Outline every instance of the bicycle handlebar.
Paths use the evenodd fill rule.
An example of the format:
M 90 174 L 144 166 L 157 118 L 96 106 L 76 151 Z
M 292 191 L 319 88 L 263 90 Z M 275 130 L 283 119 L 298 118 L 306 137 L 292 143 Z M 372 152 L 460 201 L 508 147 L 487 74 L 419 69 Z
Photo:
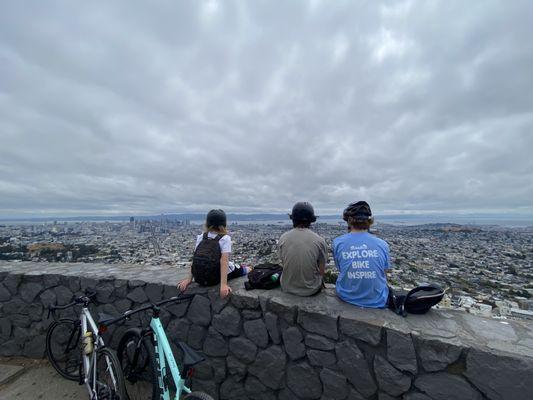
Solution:
M 190 294 L 188 295 L 179 296 L 174 296 L 168 299 L 152 304 L 146 305 L 134 310 L 129 310 L 125 312 L 120 316 L 100 324 L 105 326 L 109 326 L 121 321 L 129 318 L 133 315 L 146 310 L 150 309 L 155 310 L 161 306 L 168 303 L 173 302 L 179 302 L 192 299 L 195 295 Z
M 50 305 L 48 308 L 48 317 L 46 318 L 50 318 L 50 316 L 52 313 L 53 315 L 55 310 L 61 310 L 69 308 L 78 304 L 86 304 L 90 302 L 92 298 L 96 296 L 96 292 L 90 291 L 86 291 L 84 295 L 82 296 L 76 297 L 71 303 L 64 305 Z

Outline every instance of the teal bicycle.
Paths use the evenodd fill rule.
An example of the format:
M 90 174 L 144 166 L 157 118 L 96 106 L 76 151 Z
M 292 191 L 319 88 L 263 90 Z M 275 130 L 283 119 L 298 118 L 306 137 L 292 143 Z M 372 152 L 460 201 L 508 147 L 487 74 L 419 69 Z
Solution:
M 130 400 L 177 400 L 181 399 L 194 400 L 214 400 L 211 396 L 202 392 L 192 392 L 187 384 L 194 372 L 193 366 L 204 360 L 203 356 L 182 342 L 177 342 L 184 354 L 182 371 L 180 371 L 172 351 L 169 341 L 159 318 L 161 305 L 191 300 L 193 295 L 174 296 L 155 304 L 150 304 L 134 310 L 127 311 L 121 316 L 106 321 L 107 326 L 129 318 L 133 315 L 148 310 L 152 310 L 152 316 L 149 326 L 127 330 L 121 339 L 117 349 L 118 358 L 124 375 L 127 394 Z

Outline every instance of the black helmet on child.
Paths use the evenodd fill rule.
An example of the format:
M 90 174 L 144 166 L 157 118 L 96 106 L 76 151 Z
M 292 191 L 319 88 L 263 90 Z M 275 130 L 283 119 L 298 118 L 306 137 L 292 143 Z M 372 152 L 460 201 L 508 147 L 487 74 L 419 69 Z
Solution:
M 343 212 L 343 220 L 346 221 L 350 218 L 357 221 L 365 221 L 372 220 L 372 213 L 369 204 L 365 201 L 358 201 L 348 205 Z
M 225 227 L 227 223 L 227 218 L 225 212 L 221 209 L 213 209 L 208 212 L 208 213 L 206 217 L 206 226 L 209 227 L 213 226 L 214 227 L 223 226 Z
M 294 222 L 305 222 L 312 223 L 316 222 L 317 218 L 314 213 L 314 209 L 310 203 L 306 202 L 298 202 L 293 206 L 291 214 L 289 214 L 290 219 Z

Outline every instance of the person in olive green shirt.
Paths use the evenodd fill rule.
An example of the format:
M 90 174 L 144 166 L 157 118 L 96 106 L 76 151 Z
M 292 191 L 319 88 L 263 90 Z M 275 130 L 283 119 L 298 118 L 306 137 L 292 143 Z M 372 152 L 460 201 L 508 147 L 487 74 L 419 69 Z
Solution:
M 319 292 L 323 285 L 323 277 L 328 255 L 327 246 L 325 240 L 309 228 L 311 224 L 316 221 L 314 210 L 310 203 L 304 202 L 297 202 L 293 208 L 290 217 L 293 222 L 293 229 L 285 233 L 280 237 L 278 245 L 279 249 L 279 256 L 281 260 L 283 271 L 281 278 L 281 285 L 282 291 L 296 295 L 303 296 L 310 296 Z

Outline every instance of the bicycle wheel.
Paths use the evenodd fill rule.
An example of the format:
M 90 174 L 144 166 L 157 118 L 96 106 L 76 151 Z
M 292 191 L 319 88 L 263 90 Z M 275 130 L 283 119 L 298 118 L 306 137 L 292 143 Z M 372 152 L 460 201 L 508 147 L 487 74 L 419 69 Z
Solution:
M 110 349 L 104 347 L 98 350 L 97 354 L 96 369 L 96 385 L 93 384 L 93 377 L 92 373 L 89 382 L 90 386 L 95 389 L 99 400 L 101 399 L 110 400 L 125 400 L 127 399 L 124 388 L 124 379 L 120 365 L 120 364 L 114 352 Z
M 130 400 L 159 400 L 159 388 L 157 370 L 154 353 L 154 347 L 149 337 L 142 337 L 139 330 L 131 330 L 126 332 L 120 341 L 117 352 L 121 367 L 124 375 L 126 392 Z
M 215 400 L 211 396 L 203 392 L 190 392 L 192 393 L 188 394 L 184 397 L 183 396 L 183 400 Z
M 47 330 L 46 341 L 46 354 L 48 359 L 52 365 L 60 375 L 67 379 L 79 382 L 80 376 L 81 351 L 80 344 L 81 328 L 78 321 L 67 319 L 61 319 L 52 323 Z

